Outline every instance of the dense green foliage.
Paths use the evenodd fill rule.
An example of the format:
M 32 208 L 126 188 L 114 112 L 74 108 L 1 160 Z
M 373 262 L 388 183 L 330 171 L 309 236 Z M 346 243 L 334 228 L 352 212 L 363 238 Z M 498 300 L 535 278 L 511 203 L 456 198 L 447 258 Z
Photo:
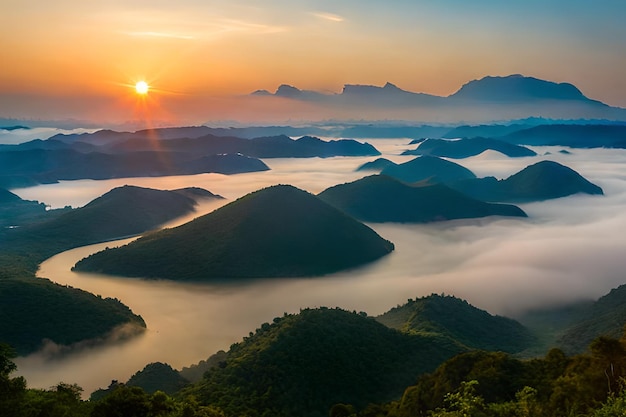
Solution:
M 21 354 L 32 352 L 42 347 L 42 343 L 47 340 L 59 345 L 68 345 L 88 339 L 101 338 L 122 324 L 128 325 L 120 335 L 130 336 L 144 329 L 145 325 L 142 318 L 133 314 L 130 310 L 118 300 L 109 298 L 101 298 L 82 290 L 53 284 L 49 280 L 26 278 L 0 280 L 0 336 L 3 341 L 8 341 Z
M 481 137 L 475 137 L 456 140 L 434 139 L 429 138 L 422 142 L 416 149 L 403 152 L 403 155 L 427 155 L 459 159 L 466 158 L 477 155 L 488 150 L 496 151 L 510 157 L 523 157 L 536 156 L 535 152 L 525 147 L 494 139 Z
M 622 416 L 625 411 L 623 394 L 619 394 L 624 387 L 620 384 L 626 374 L 626 347 L 623 340 L 600 337 L 589 346 L 590 354 L 567 357 L 561 350 L 553 349 L 543 358 L 522 361 L 500 352 L 475 351 L 461 354 L 445 362 L 432 374 L 421 376 L 416 384 L 407 388 L 400 401 L 363 409 L 358 416 L 395 417 L 438 416 L 483 416 L 487 417 L 530 416 L 535 417 L 605 415 Z M 368 413 L 374 408 L 379 411 L 375 414 Z
M 103 396 L 86 402 L 80 399 L 81 387 L 62 382 L 48 390 L 27 389 L 25 378 L 10 376 L 16 368 L 12 360 L 12 351 L 5 345 L 0 345 L 0 415 L 15 417 L 45 416 L 74 417 L 158 417 L 313 416 L 350 417 L 483 417 L 622 416 L 626 409 L 626 394 L 623 383 L 626 372 L 626 341 L 601 336 L 591 343 L 588 354 L 569 357 L 555 348 L 543 358 L 520 360 L 501 352 L 470 351 L 445 359 L 462 348 L 443 338 L 416 336 L 390 329 L 361 313 L 322 308 L 276 318 L 273 324 L 265 323 L 242 342 L 231 346 L 227 360 L 205 374 L 203 380 L 171 397 L 159 390 L 151 394 L 138 386 L 113 382 Z M 154 381 L 173 371 L 165 365 L 151 365 L 131 378 Z M 431 374 L 425 374 L 435 362 L 443 362 Z
M 219 365 L 226 360 L 227 356 L 227 352 L 220 350 L 205 360 L 202 360 L 196 364 L 191 365 L 183 368 L 178 373 L 184 378 L 189 381 L 194 382 L 201 380 L 205 372 Z
M 46 210 L 46 206 L 42 203 L 35 201 L 30 201 L 24 200 L 10 191 L 0 188 L 0 230 L 7 227 L 16 227 L 31 222 L 46 218 L 50 214 Z
M 179 372 L 175 370 L 168 364 L 158 362 L 148 364 L 141 370 L 135 373 L 124 385 L 131 387 L 138 387 L 150 395 L 160 391 L 170 395 L 179 391 L 190 383 L 190 381 L 181 376 Z M 99 400 L 112 393 L 120 384 L 116 381 L 112 381 L 108 389 L 99 389 L 92 393 L 90 397 L 91 400 Z
M 371 229 L 310 194 L 291 186 L 281 185 L 263 189 L 247 195 L 217 210 L 179 227 L 150 234 L 126 246 L 97 253 L 76 263 L 76 270 L 96 271 L 125 276 L 179 280 L 216 280 L 236 278 L 315 276 L 357 266 L 380 258 L 393 250 L 393 244 L 383 239 Z
M 202 381 L 183 391 L 196 397 L 200 403 L 220 407 L 227 415 L 318 416 L 326 416 L 332 404 L 344 402 L 363 407 L 369 402 L 390 400 L 397 397 L 413 379 L 463 348 L 448 339 L 437 335 L 408 335 L 389 328 L 362 314 L 350 313 L 342 309 L 303 310 L 297 315 L 288 315 L 275 319 L 273 324 L 265 323 L 242 342 L 231 346 L 226 362 L 221 366 L 208 371 Z
M 39 264 L 47 258 L 59 252 L 75 247 L 139 233 L 153 228 L 164 222 L 192 211 L 195 201 L 192 197 L 201 198 L 210 196 L 200 190 L 192 189 L 165 191 L 126 186 L 117 188 L 94 200 L 82 208 L 56 211 L 26 225 L 10 229 L 0 229 L 0 318 L 0 341 L 7 342 L 14 346 L 20 354 L 27 354 L 41 347 L 44 340 L 49 340 L 59 345 L 67 345 L 91 339 L 104 337 L 118 326 L 129 324 L 135 331 L 146 326 L 142 319 L 134 314 L 117 300 L 104 299 L 80 290 L 54 284 L 47 280 L 35 279 L 34 274 Z
M 83 207 L 50 216 L 44 220 L 25 225 L 19 228 L 0 230 L 0 238 L 2 242 L 0 257 L 0 268 L 21 262 L 34 272 L 40 262 L 57 253 L 76 247 L 138 234 L 152 229 L 165 222 L 193 211 L 196 201 L 189 196 L 194 190 L 165 191 L 131 186 L 123 186 L 112 190 Z
M 626 284 L 610 291 L 610 293 L 602 297 L 590 306 L 579 319 L 566 328 L 558 342 L 559 346 L 561 346 L 569 352 L 578 353 L 582 352 L 594 339 L 600 335 L 615 337 L 619 337 L 622 333 L 623 327 L 626 322 Z
M 503 351 L 511 353 L 519 352 L 527 348 L 534 342 L 534 338 L 527 329 L 515 320 L 499 316 L 493 316 L 487 312 L 479 309 L 456 297 L 433 294 L 427 297 L 410 300 L 404 305 L 392 309 L 376 318 L 381 323 L 404 332 L 419 334 L 437 334 L 446 336 L 472 349 Z
M 446 183 L 468 179 L 476 178 L 475 174 L 468 169 L 456 163 L 432 156 L 420 156 L 410 161 L 400 164 L 391 165 L 383 169 L 381 173 L 408 183 L 413 183 L 427 180 L 432 183 Z
M 432 184 L 408 185 L 386 175 L 373 175 L 353 182 L 330 187 L 318 195 L 321 199 L 360 220 L 368 222 L 428 222 L 467 218 L 476 218 L 494 215 L 509 216 L 527 216 L 520 208 L 510 205 L 487 203 L 473 199 L 458 191 L 452 189 L 442 184 Z
M 589 181 L 570 168 L 553 161 L 542 161 L 525 168 L 521 171 L 503 180 L 498 180 L 493 177 L 459 181 L 449 185 L 454 188 L 475 198 L 486 201 L 513 202 L 522 202 L 539 201 L 563 197 L 578 193 L 584 193 L 594 195 L 603 195 L 602 189 Z

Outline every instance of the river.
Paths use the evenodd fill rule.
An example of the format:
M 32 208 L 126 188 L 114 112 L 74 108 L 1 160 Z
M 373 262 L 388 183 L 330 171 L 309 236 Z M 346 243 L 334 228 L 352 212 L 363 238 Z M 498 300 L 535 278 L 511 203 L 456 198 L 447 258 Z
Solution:
M 605 197 L 578 196 L 522 206 L 530 215 L 529 219 L 485 219 L 422 225 L 370 224 L 381 236 L 394 242 L 397 248 L 391 255 L 359 269 L 316 278 L 258 280 L 239 285 L 190 284 L 143 280 L 72 272 L 71 268 L 79 259 L 114 243 L 87 246 L 58 254 L 41 264 L 38 276 L 104 296 L 118 298 L 146 321 L 148 328 L 144 334 L 125 342 L 78 349 L 59 358 L 38 354 L 17 358 L 18 372 L 27 378 L 29 386 L 47 388 L 61 381 L 80 384 L 87 394 L 116 380 L 124 381 L 151 361 L 165 362 L 179 369 L 204 359 L 217 351 L 228 347 L 273 318 L 308 307 L 335 306 L 377 315 L 411 298 L 437 293 L 454 294 L 491 313 L 516 315 L 525 309 L 599 296 L 624 282 L 626 238 L 621 231 L 626 230 L 626 178 L 621 168 L 626 162 L 626 151 L 617 150 L 576 150 L 573 155 L 549 156 L 575 169 L 605 189 Z M 209 174 L 182 177 L 144 178 L 103 181 L 75 181 L 15 190 L 22 197 L 45 202 L 53 207 L 80 206 L 116 186 L 128 184 L 168 189 L 190 186 L 200 186 L 231 200 L 261 187 L 279 183 L 289 183 L 315 193 L 329 186 L 363 177 L 354 171 L 357 165 L 375 158 L 302 159 L 266 160 L 272 171 L 229 176 Z M 496 153 L 487 153 L 460 162 L 480 175 L 507 176 L 544 157 L 510 159 Z M 389 158 L 399 161 L 408 159 L 398 155 L 408 141 L 372 141 Z M 173 226 L 217 207 L 219 203 L 200 207 L 197 213 L 167 225 Z

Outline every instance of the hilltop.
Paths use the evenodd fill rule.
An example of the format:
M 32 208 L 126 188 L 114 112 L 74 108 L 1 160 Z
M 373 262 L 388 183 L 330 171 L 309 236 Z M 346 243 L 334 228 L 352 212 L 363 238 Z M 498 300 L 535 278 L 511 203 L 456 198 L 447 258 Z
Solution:
M 135 335 L 142 332 L 146 326 L 142 318 L 134 313 L 117 299 L 102 298 L 81 290 L 54 284 L 47 280 L 41 279 L 15 277 L 11 279 L 0 279 L 0 340 L 13 346 L 19 354 L 28 354 L 46 346 L 51 354 L 62 352 L 64 348 L 70 347 L 79 342 L 83 344 L 101 342 L 109 337 L 114 340 Z
M 600 105 L 603 103 L 588 98 L 576 87 L 569 83 L 557 83 L 517 74 L 507 76 L 487 76 L 481 79 L 471 81 L 462 86 L 460 89 L 449 97 L 456 99 L 482 101 L 513 102 L 518 102 L 528 100 L 536 101 L 539 100 L 553 100 L 576 101 L 588 102 Z
M 525 213 L 516 206 L 486 203 L 469 197 L 442 184 L 425 184 L 409 185 L 384 175 L 372 175 L 353 182 L 330 187 L 318 195 L 321 199 L 362 221 L 371 222 L 428 222 L 467 218 L 475 218 L 496 215 L 526 217 Z
M 437 334 L 446 336 L 471 349 L 502 351 L 512 353 L 519 352 L 527 348 L 533 343 L 534 339 L 529 330 L 515 320 L 500 316 L 494 316 L 483 310 L 476 308 L 465 301 L 455 297 L 431 294 L 430 296 L 408 300 L 406 304 L 394 308 L 375 319 L 387 326 L 411 334 Z
M 298 314 L 285 314 L 269 323 L 264 323 L 240 342 L 232 345 L 229 350 L 209 359 L 204 376 L 178 393 L 179 397 L 194 396 L 200 404 L 221 409 L 226 415 L 267 414 L 278 416 L 310 416 L 325 415 L 334 404 L 349 404 L 362 409 L 369 403 L 399 399 L 405 386 L 414 383 L 419 376 L 431 371 L 453 355 L 471 350 L 491 348 L 519 352 L 534 340 L 525 328 L 513 320 L 491 315 L 455 297 L 432 295 L 407 302 L 374 319 L 363 312 L 350 312 L 337 308 L 302 309 Z M 158 375 L 141 382 L 152 391 L 159 388 L 159 381 L 166 386 L 181 379 L 160 363 Z M 137 385 L 132 377 L 126 384 Z
M 612 107 L 588 97 L 572 84 L 555 82 L 517 74 L 504 76 L 488 76 L 467 82 L 454 93 L 446 96 L 407 91 L 390 82 L 382 86 L 353 84 L 345 84 L 340 92 L 331 94 L 299 89 L 294 86 L 281 85 L 274 93 L 265 90 L 252 93 L 254 99 L 262 102 L 272 100 L 287 100 L 293 102 L 294 107 L 300 102 L 306 102 L 308 108 L 315 106 L 329 118 L 333 118 L 332 114 L 341 114 L 344 119 L 377 120 L 411 120 L 455 122 L 461 120 L 484 123 L 496 120 L 513 120 L 534 117 L 557 119 L 591 119 L 626 120 L 626 109 Z
M 75 247 L 139 234 L 155 228 L 160 225 L 177 217 L 193 212 L 197 199 L 220 198 L 205 191 L 200 193 L 197 189 L 187 189 L 172 191 L 157 190 L 132 186 L 125 186 L 116 188 L 97 198 L 83 207 L 55 212 L 34 223 L 30 223 L 17 228 L 0 231 L 0 235 L 10 246 L 9 253 L 4 253 L 0 256 L 24 257 L 34 270 L 37 264 L 53 254 Z M 195 194 L 194 198 L 189 196 Z
M 0 229 L 7 227 L 15 227 L 47 217 L 50 213 L 47 212 L 45 204 L 34 201 L 24 200 L 17 195 L 5 189 L 0 188 Z
M 140 233 L 154 228 L 164 222 L 193 211 L 196 199 L 219 198 L 205 190 L 189 189 L 166 191 L 127 186 L 114 189 L 81 208 L 60 210 L 45 214 L 18 227 L 9 229 L 0 229 L 0 238 L 5 246 L 0 256 L 0 314 L 3 318 L 0 324 L 0 340 L 14 346 L 20 354 L 28 354 L 40 348 L 45 339 L 57 345 L 67 345 L 104 339 L 117 328 L 126 324 L 127 336 L 137 333 L 145 326 L 142 319 L 134 314 L 118 300 L 105 299 L 80 290 L 55 284 L 45 279 L 38 279 L 34 276 L 39 264 L 48 257 L 74 247 Z
M 475 198 L 486 201 L 511 202 L 525 202 L 546 200 L 563 197 L 579 193 L 594 195 L 602 195 L 604 190 L 592 183 L 570 168 L 553 161 L 544 160 L 529 166 L 517 173 L 503 180 L 498 180 L 493 177 L 461 181 L 449 184 L 453 188 Z
M 455 140 L 437 139 L 426 139 L 420 143 L 416 149 L 404 151 L 402 155 L 426 155 L 459 159 L 467 158 L 473 156 L 478 155 L 488 150 L 493 150 L 510 157 L 524 157 L 535 156 L 537 153 L 525 147 L 495 139 L 478 137 Z
M 216 280 L 238 278 L 317 276 L 357 266 L 380 258 L 393 250 L 393 244 L 381 238 L 374 231 L 310 194 L 289 185 L 279 185 L 256 191 L 182 226 L 148 235 L 124 247 L 103 251 L 80 261 L 75 265 L 76 270 L 97 271 L 124 276 L 181 280 Z
M 202 404 L 208 404 L 224 409 L 228 415 L 260 414 L 264 412 L 274 416 L 313 416 L 326 415 L 334 403 L 349 403 L 364 407 L 368 402 L 396 399 L 407 384 L 411 383 L 418 374 L 433 370 L 437 364 L 464 349 L 446 338 L 430 335 L 408 335 L 389 328 L 366 316 L 337 309 L 304 309 L 298 314 L 275 318 L 272 324 L 266 323 L 241 342 L 231 346 L 224 364 L 208 371 L 201 381 L 182 391 L 183 396 L 192 395 Z
M 547 344 L 557 346 L 566 352 L 574 354 L 583 353 L 590 343 L 599 336 L 618 338 L 622 337 L 626 323 L 626 284 L 613 289 L 607 294 L 596 300 L 588 300 L 568 304 L 554 308 L 549 307 L 528 312 L 520 317 L 520 321 L 537 333 L 543 334 Z
M 410 161 L 400 164 L 389 165 L 381 171 L 381 174 L 389 176 L 408 183 L 413 183 L 426 180 L 432 183 L 448 183 L 468 179 L 476 178 L 475 174 L 468 169 L 458 164 L 433 156 L 420 156 Z

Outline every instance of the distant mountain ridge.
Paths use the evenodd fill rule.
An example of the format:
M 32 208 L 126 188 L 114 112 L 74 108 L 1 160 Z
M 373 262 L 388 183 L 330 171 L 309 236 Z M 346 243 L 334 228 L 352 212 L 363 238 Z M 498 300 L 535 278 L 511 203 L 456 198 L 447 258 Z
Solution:
M 340 94 L 326 94 L 310 90 L 301 90 L 294 86 L 283 84 L 273 93 L 266 90 L 258 90 L 250 94 L 260 96 L 273 96 L 303 100 L 321 100 L 344 99 L 348 97 L 366 97 L 382 99 L 395 98 L 405 102 L 411 100 L 415 104 L 430 104 L 443 103 L 447 101 L 492 101 L 501 102 L 508 101 L 513 102 L 531 100 L 569 100 L 580 101 L 603 106 L 608 106 L 602 102 L 588 98 L 575 86 L 570 83 L 558 83 L 518 74 L 514 74 L 506 76 L 486 76 L 480 79 L 469 81 L 454 93 L 448 96 L 441 96 L 404 90 L 389 82 L 382 86 L 354 84 L 345 84 Z
M 574 84 L 553 82 L 518 74 L 503 76 L 488 76 L 468 82 L 455 92 L 447 96 L 441 96 L 404 90 L 388 81 L 384 86 L 349 84 L 345 85 L 340 93 L 324 93 L 308 90 L 301 90 L 294 86 L 281 85 L 274 93 L 264 90 L 256 91 L 250 95 L 261 100 L 275 98 L 318 104 L 321 110 L 329 108 L 352 115 L 346 119 L 358 117 L 362 119 L 383 118 L 394 120 L 448 121 L 473 120 L 484 122 L 519 119 L 534 117 L 544 117 L 556 119 L 595 119 L 626 120 L 626 109 L 611 106 L 585 96 Z
M 526 77 L 520 74 L 508 75 L 510 76 L 498 77 L 488 76 L 481 79 L 471 81 L 462 86 L 458 91 L 448 97 L 450 98 L 468 100 L 495 101 L 517 101 L 530 99 L 535 100 L 543 99 L 550 100 L 575 100 L 592 102 L 601 105 L 606 105 L 598 101 L 589 99 L 576 87 L 569 83 L 557 83 L 543 80 L 532 77 Z

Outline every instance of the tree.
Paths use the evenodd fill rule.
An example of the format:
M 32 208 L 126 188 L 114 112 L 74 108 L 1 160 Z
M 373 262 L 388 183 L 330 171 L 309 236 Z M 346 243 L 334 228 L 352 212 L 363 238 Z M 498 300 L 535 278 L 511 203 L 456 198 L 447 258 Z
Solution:
M 92 413 L 92 417 L 149 417 L 151 410 L 151 404 L 148 396 L 143 389 L 136 387 L 131 387 L 120 384 L 107 396 L 102 399 L 95 405 Z
M 624 374 L 626 351 L 620 341 L 611 337 L 600 336 L 592 341 L 589 348 L 594 358 L 603 370 L 607 383 L 607 390 L 609 394 L 616 392 L 618 388 L 618 381 Z
M 444 401 L 446 404 L 443 409 L 439 409 L 431 414 L 432 417 L 476 417 L 485 416 L 485 404 L 483 398 L 476 394 L 476 388 L 478 384 L 477 380 L 463 381 L 458 391 L 446 394 Z
M 6 416 L 18 414 L 17 410 L 22 408 L 23 398 L 26 393 L 26 381 L 23 377 L 11 378 L 10 374 L 18 368 L 12 360 L 15 356 L 15 351 L 8 345 L 4 344 L 0 344 L 0 416 Z

